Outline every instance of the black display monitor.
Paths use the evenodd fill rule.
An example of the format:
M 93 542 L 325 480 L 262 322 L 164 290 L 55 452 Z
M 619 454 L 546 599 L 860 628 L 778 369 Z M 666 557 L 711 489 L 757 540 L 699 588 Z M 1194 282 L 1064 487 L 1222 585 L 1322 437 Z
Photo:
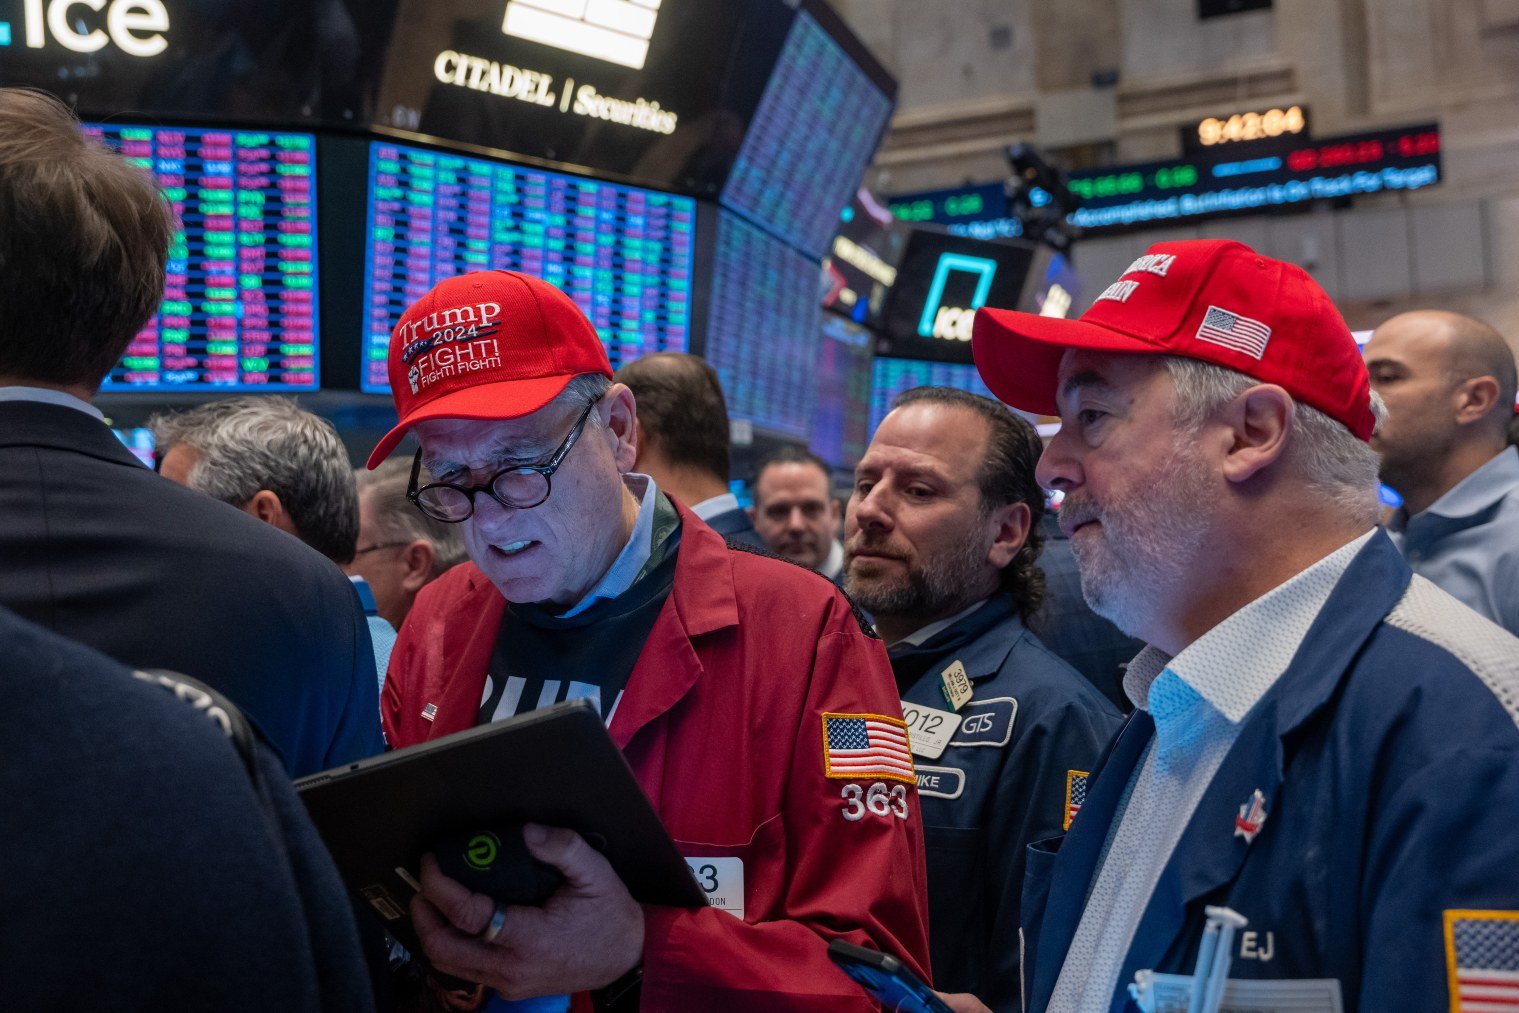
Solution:
M 815 369 L 816 403 L 810 440 L 811 450 L 834 466 L 849 468 L 864 454 L 871 430 L 874 333 L 838 315 L 823 313 L 821 319 L 822 339 L 819 345 Z
M 705 355 L 720 377 L 730 416 L 777 433 L 806 439 L 812 424 L 817 389 L 813 379 L 821 334 L 820 265 L 732 212 L 719 212 L 711 264 Z
M 0 85 L 31 85 L 57 94 L 87 118 L 119 114 L 272 126 L 327 126 L 366 128 L 373 116 L 380 71 L 395 19 L 398 0 L 0 0 Z
M 887 292 L 894 281 L 907 232 L 906 228 L 898 225 L 887 207 L 862 186 L 843 210 L 824 265 L 826 287 L 823 296 L 824 308 L 847 317 L 856 323 L 872 327 L 878 323 Z
M 86 124 L 86 130 L 152 173 L 182 223 L 170 247 L 163 303 L 104 381 L 103 392 L 238 391 L 310 391 L 319 388 L 319 332 L 315 173 L 315 139 L 311 134 L 110 124 Z
M 895 83 L 825 4 L 805 4 L 795 17 L 721 195 L 721 202 L 812 256 L 825 256 L 839 221 L 839 212 L 848 205 L 878 147 L 894 106 Z
M 886 298 L 880 324 L 883 337 L 877 348 L 878 354 L 900 358 L 916 358 L 969 364 L 972 360 L 971 337 L 975 310 L 983 306 L 1017 309 L 1028 309 L 1053 251 L 1021 240 L 980 240 L 950 234 L 938 228 L 917 227 L 911 232 L 896 270 L 896 278 Z
M 702 196 L 715 196 L 739 148 L 747 120 L 744 96 L 751 111 L 774 58 L 774 45 L 763 40 L 774 22 L 787 23 L 793 14 L 783 0 L 737 0 L 661 3 L 657 0 L 402 0 L 399 28 L 387 57 L 376 126 L 585 169 L 630 181 Z
M 588 316 L 606 345 L 613 368 L 650 352 L 688 349 L 696 230 L 696 201 L 682 196 L 412 146 L 375 141 L 370 145 L 366 248 L 364 257 L 365 345 L 360 387 L 371 393 L 389 393 L 385 359 L 391 334 L 403 311 L 440 280 L 470 271 L 504 269 L 530 273 L 563 289 Z

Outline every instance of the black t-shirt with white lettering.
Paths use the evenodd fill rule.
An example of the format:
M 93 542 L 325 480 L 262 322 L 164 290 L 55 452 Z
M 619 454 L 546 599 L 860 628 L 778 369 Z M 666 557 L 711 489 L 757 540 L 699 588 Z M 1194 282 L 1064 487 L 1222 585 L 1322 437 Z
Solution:
M 476 718 L 480 725 L 572 699 L 588 698 L 597 704 L 605 721 L 609 722 L 632 671 L 672 587 L 680 538 L 680 517 L 663 492 L 656 493 L 650 557 L 627 590 L 616 598 L 598 601 L 584 612 L 568 619 L 536 604 L 508 604 L 488 669 L 485 695 Z

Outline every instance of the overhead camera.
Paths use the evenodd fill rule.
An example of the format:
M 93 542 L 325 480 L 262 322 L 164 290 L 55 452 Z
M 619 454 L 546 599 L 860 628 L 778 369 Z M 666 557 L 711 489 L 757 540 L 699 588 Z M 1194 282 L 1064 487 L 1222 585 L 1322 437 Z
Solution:
M 1069 224 L 1067 216 L 1082 206 L 1083 201 L 1068 189 L 1064 173 L 1048 164 L 1033 146 L 1019 141 L 1005 150 L 1012 172 L 1004 185 L 1011 214 L 1022 221 L 1025 238 L 1044 243 L 1068 258 L 1072 244 L 1082 235 L 1079 227 Z

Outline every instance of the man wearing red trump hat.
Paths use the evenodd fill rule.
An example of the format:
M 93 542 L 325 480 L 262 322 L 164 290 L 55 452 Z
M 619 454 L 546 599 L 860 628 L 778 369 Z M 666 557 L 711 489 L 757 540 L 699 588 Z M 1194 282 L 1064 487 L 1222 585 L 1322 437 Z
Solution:
M 1519 748 L 1519 642 L 1412 572 L 1377 526 L 1377 455 L 1366 445 L 1381 412 L 1351 334 L 1327 296 L 1304 271 L 1228 241 L 1154 244 L 1075 322 L 992 309 L 979 311 L 972 336 L 976 363 L 989 387 L 1012 406 L 1062 419 L 1037 469 L 1041 484 L 1065 493 L 1060 519 L 1080 564 L 1084 594 L 1094 609 L 1149 645 L 1129 666 L 1124 687 L 1137 709 L 1091 778 L 1084 804 L 1064 839 L 1033 845 L 1024 900 L 1025 988 L 1029 1011 L 1118 1011 L 1166 986 L 1152 977 L 1226 965 L 1235 1006 L 1361 1010 L 1484 1010 L 1519 999 Z M 1210 907 L 1226 907 L 1247 921 L 1239 928 L 1205 934 Z
M 631 468 L 636 454 L 635 402 L 627 386 L 615 383 L 602 343 L 581 311 L 558 288 L 527 275 L 495 270 L 444 280 L 403 315 L 392 337 L 388 368 L 400 420 L 369 459 L 372 468 L 412 431 L 433 481 L 407 494 L 423 513 L 460 526 L 471 559 L 425 588 L 398 636 L 381 705 L 388 740 L 400 747 L 570 699 L 592 699 L 705 891 L 711 906 L 693 911 L 638 905 L 600 854 L 567 829 L 528 827 L 528 849 L 565 872 L 566 883 L 544 908 L 503 907 L 447 878 L 427 859 L 412 914 L 434 967 L 512 998 L 572 993 L 580 1007 L 601 1009 L 866 1010 L 875 1006 L 827 960 L 826 941 L 836 937 L 892 953 L 927 973 L 925 872 L 914 776 L 894 682 L 883 648 L 828 580 L 784 561 L 738 550 Z

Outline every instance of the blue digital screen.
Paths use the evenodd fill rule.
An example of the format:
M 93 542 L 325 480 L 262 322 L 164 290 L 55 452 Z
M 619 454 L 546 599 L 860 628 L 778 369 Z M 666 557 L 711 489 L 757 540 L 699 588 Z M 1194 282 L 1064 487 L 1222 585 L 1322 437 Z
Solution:
M 315 139 L 311 134 L 137 126 L 88 123 L 84 129 L 151 173 L 182 224 L 170 245 L 163 303 L 106 378 L 103 391 L 309 391 L 318 388 L 318 340 Z
M 152 430 L 145 427 L 137 427 L 126 429 L 113 427 L 112 431 L 127 449 L 147 468 L 155 468 L 155 438 Z
M 874 154 L 892 109 L 892 100 L 809 13 L 802 10 L 795 18 L 720 198 L 725 206 L 738 211 L 809 254 L 823 256 L 837 226 L 839 213 L 849 202 Z
M 893 400 L 906 390 L 920 386 L 941 386 L 954 388 L 996 399 L 983 382 L 975 366 L 970 364 L 887 358 L 877 358 L 874 363 L 874 371 L 869 429 L 872 434 L 890 410 Z
M 815 372 L 816 404 L 810 441 L 811 450 L 830 464 L 841 467 L 851 466 L 863 455 L 871 430 L 874 333 L 838 315 L 824 313 L 822 317 L 822 335 Z
M 806 438 L 812 423 L 817 388 L 811 380 L 821 338 L 820 265 L 734 214 L 720 211 L 712 276 L 705 356 L 719 375 L 730 415 L 787 435 Z
M 689 348 L 691 287 L 695 250 L 696 203 L 688 197 L 408 146 L 377 142 L 371 144 L 365 277 L 365 361 L 360 383 L 365 392 L 390 392 L 385 364 L 390 336 L 403 311 L 441 280 L 471 271 L 505 269 L 536 275 L 564 290 L 588 316 L 605 345 L 613 368 L 649 353 Z

